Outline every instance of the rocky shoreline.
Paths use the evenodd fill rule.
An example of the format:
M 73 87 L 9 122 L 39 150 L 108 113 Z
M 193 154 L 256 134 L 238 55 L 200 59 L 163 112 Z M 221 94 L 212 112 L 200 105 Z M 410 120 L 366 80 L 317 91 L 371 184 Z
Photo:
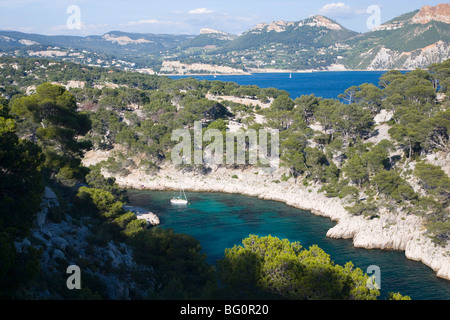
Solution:
M 182 185 L 184 190 L 198 192 L 212 192 L 235 193 L 257 197 L 261 199 L 281 201 L 291 206 L 310 211 L 314 214 L 329 218 L 337 224 L 326 233 L 329 238 L 353 239 L 353 246 L 369 249 L 401 250 L 405 252 L 405 256 L 409 259 L 422 262 L 435 271 L 437 277 L 450 280 L 450 245 L 443 247 L 434 243 L 426 236 L 423 222 L 420 217 L 400 212 L 399 214 L 381 213 L 378 218 L 368 219 L 361 216 L 352 216 L 345 209 L 345 200 L 337 198 L 330 198 L 319 192 L 320 186 L 305 186 L 290 179 L 286 181 L 281 181 L 282 172 L 278 171 L 273 175 L 257 169 L 251 169 L 243 171 L 219 168 L 206 175 L 197 174 L 193 172 L 181 173 L 173 167 L 164 167 L 155 175 L 146 174 L 139 170 L 135 170 L 126 176 L 115 176 L 117 184 L 123 188 L 153 190 L 176 190 Z M 103 172 L 105 176 L 112 176 L 106 172 Z

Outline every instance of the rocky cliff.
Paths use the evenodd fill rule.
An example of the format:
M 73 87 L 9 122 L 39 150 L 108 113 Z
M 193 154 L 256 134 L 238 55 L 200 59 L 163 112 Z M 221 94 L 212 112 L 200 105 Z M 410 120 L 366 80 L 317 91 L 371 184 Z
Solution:
M 352 40 L 354 47 L 346 58 L 345 63 L 349 68 L 368 70 L 385 70 L 394 68 L 408 70 L 412 70 L 416 68 L 425 68 L 433 63 L 439 63 L 450 57 L 450 33 L 448 32 L 450 20 L 450 4 L 440 4 L 436 6 L 424 6 L 418 11 L 403 15 L 376 27 L 371 31 Z M 365 46 L 361 47 L 362 42 Z
M 418 13 L 411 19 L 411 22 L 414 23 L 426 24 L 432 21 L 444 22 L 445 23 L 450 24 L 450 4 L 439 4 L 435 6 L 429 6 L 427 5 L 422 7 Z
M 147 267 L 136 264 L 133 258 L 133 250 L 126 243 L 110 240 L 105 243 L 99 244 L 92 240 L 95 236 L 96 231 L 92 230 L 92 224 L 88 218 L 84 219 L 75 218 L 61 210 L 59 220 L 49 217 L 51 210 L 60 210 L 60 203 L 56 194 L 51 188 L 46 187 L 42 199 L 41 210 L 37 215 L 35 225 L 31 230 L 30 234 L 21 241 L 15 243 L 16 248 L 19 253 L 31 246 L 41 251 L 40 263 L 41 269 L 36 281 L 28 289 L 28 295 L 35 299 L 60 299 L 59 292 L 60 284 L 49 287 L 48 283 L 66 282 L 60 272 L 71 265 L 76 265 L 81 268 L 81 283 L 90 275 L 100 280 L 105 289 L 105 293 L 109 299 L 131 299 L 131 291 L 142 293 L 137 283 L 127 274 L 121 273 L 120 270 L 128 269 L 130 273 L 137 270 L 150 274 L 151 270 Z M 159 224 L 159 218 L 150 212 L 138 208 L 127 206 L 126 209 L 136 213 L 138 219 L 144 219 L 151 225 Z M 84 261 L 90 261 L 84 265 L 77 265 Z M 45 285 L 39 285 L 41 280 Z
M 369 71 L 382 70 L 398 69 L 405 70 L 413 70 L 417 68 L 423 68 L 432 64 L 442 62 L 450 56 L 450 47 L 449 43 L 443 41 L 439 41 L 428 46 L 408 52 L 403 52 L 387 48 L 383 46 L 379 46 L 361 54 L 361 65 L 368 65 L 364 68 Z

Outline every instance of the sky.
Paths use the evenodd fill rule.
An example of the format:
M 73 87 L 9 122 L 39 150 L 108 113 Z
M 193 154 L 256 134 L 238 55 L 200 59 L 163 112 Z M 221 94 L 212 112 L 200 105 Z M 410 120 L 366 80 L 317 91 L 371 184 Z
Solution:
M 0 0 L 0 30 L 9 30 L 50 35 L 101 35 L 111 31 L 118 30 L 127 32 L 169 34 L 199 34 L 201 28 L 211 28 L 234 34 L 240 34 L 260 23 L 268 23 L 279 20 L 290 21 L 298 21 L 315 14 L 320 14 L 332 19 L 351 30 L 364 33 L 378 24 L 386 22 L 399 15 L 419 9 L 424 5 L 435 5 L 446 2 L 440 1 L 394 0 L 339 0 L 335 1 L 325 0 L 308 1 L 296 0 L 173 0 L 146 1 L 130 0 L 125 1 L 111 0 Z

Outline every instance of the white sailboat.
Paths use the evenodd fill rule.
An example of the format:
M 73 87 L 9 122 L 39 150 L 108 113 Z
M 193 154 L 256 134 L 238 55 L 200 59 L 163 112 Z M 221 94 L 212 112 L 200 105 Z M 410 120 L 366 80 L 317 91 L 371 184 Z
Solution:
M 289 78 L 292 78 L 292 74 L 290 72 Z
M 188 201 L 183 189 L 181 187 L 180 189 L 180 193 L 178 197 L 174 197 L 170 200 L 172 204 L 177 205 L 184 205 L 188 204 Z

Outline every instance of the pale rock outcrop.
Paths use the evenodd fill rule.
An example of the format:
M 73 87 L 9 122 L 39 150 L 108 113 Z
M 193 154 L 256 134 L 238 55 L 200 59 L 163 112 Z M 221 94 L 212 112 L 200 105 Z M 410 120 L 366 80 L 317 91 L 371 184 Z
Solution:
M 450 22 L 450 4 L 446 3 L 442 4 L 439 4 L 435 6 L 431 6 L 427 5 L 421 7 L 420 11 L 413 17 L 412 16 L 411 22 L 414 23 L 425 24 L 433 20 L 435 21 L 442 22 L 449 24 Z
M 254 106 L 258 105 L 262 108 L 268 108 L 270 107 L 272 102 L 273 102 L 273 98 L 269 99 L 269 101 L 267 102 L 263 102 L 257 99 L 247 98 L 243 98 L 231 96 L 215 95 L 213 95 L 209 93 L 207 93 L 204 97 L 210 100 L 219 101 L 219 102 L 225 100 L 243 104 L 247 106 L 253 105 Z M 254 115 L 257 117 L 261 117 L 261 115 L 257 114 Z
M 137 44 L 149 43 L 153 43 L 155 42 L 145 39 L 142 38 L 138 39 L 131 39 L 130 37 L 126 36 L 120 36 L 108 34 L 105 34 L 102 38 L 109 42 L 116 43 L 120 45 Z
M 341 26 L 327 18 L 323 16 L 319 15 L 315 15 L 301 21 L 298 25 L 300 27 L 305 25 L 313 27 L 324 27 L 331 30 L 341 30 L 342 28 Z
M 248 73 L 240 69 L 224 66 L 214 66 L 209 64 L 199 63 L 188 64 L 177 61 L 163 61 L 162 66 L 160 70 L 161 73 L 188 74 L 203 73 L 205 72 L 221 74 L 248 74 Z
M 383 110 L 379 110 L 381 111 L 375 115 L 374 120 L 376 124 L 380 124 L 384 122 L 386 122 L 392 119 L 394 113 L 392 112 L 394 111 L 388 111 L 384 109 Z
M 150 225 L 159 225 L 160 223 L 159 217 L 155 214 L 143 208 L 132 206 L 125 205 L 124 208 L 126 210 L 132 212 L 136 214 L 137 219 L 142 219 L 146 221 Z
M 137 215 L 137 219 L 142 219 L 146 221 L 150 225 L 158 225 L 160 222 L 159 217 L 153 213 L 152 212 L 148 212 L 148 213 L 139 214 Z
M 205 34 L 212 35 L 218 39 L 221 40 L 232 40 L 236 38 L 236 36 L 226 32 L 214 29 L 208 28 L 203 28 L 200 30 L 200 34 Z
M 44 51 L 29 51 L 28 54 L 30 56 L 51 57 L 59 57 L 66 56 L 67 54 L 67 52 L 56 50 L 46 50 Z
M 372 31 L 395 30 L 403 27 L 407 24 L 426 24 L 432 21 L 442 22 L 446 23 L 450 23 L 450 4 L 439 4 L 435 6 L 427 6 L 429 5 L 422 6 L 418 13 L 414 15 L 411 19 L 407 20 L 403 20 L 391 21 L 380 25 L 375 27 Z
M 440 40 L 435 43 L 423 48 L 418 49 L 410 52 L 401 52 L 387 48 L 381 45 L 361 54 L 361 62 L 370 58 L 370 62 L 366 69 L 370 71 L 395 69 L 412 70 L 418 68 L 425 68 L 434 63 L 442 62 L 450 56 L 450 46 L 445 42 Z
M 105 274 L 103 271 L 97 271 L 97 266 L 103 266 L 108 263 L 114 268 L 119 268 L 122 266 L 132 269 L 139 267 L 133 260 L 133 254 L 132 249 L 123 243 L 108 242 L 106 246 L 92 246 L 88 238 L 92 236 L 92 231 L 85 225 L 79 221 L 74 222 L 70 215 L 65 215 L 63 220 L 59 222 L 53 222 L 47 219 L 47 214 L 49 209 L 60 205 L 57 197 L 51 188 L 46 187 L 42 199 L 41 210 L 38 215 L 35 227 L 31 229 L 31 234 L 21 241 L 15 242 L 15 247 L 18 252 L 26 251 L 29 246 L 42 249 L 42 254 L 40 258 L 40 264 L 43 272 L 51 275 L 59 270 L 62 264 L 67 263 L 68 266 L 74 263 L 70 260 L 74 253 L 85 260 L 91 262 L 91 265 L 83 266 L 82 272 L 93 274 L 104 282 L 109 299 L 130 299 L 130 289 L 135 289 L 135 283 L 123 279 L 118 275 L 113 272 Z M 34 295 L 40 299 L 55 298 L 50 291 L 41 291 L 42 288 L 35 288 Z M 95 252 L 94 256 L 89 252 L 93 249 Z M 147 270 L 151 273 L 151 267 Z

